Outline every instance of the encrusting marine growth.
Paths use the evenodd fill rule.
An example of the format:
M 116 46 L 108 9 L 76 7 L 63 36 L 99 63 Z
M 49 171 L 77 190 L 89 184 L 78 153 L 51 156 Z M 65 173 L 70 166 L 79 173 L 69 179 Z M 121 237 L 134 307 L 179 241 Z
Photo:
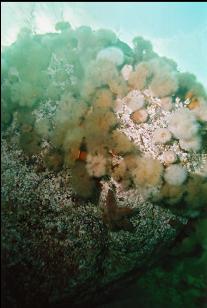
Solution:
M 201 210 L 207 199 L 206 141 L 207 105 L 207 96 L 203 87 L 192 74 L 179 72 L 176 63 L 168 58 L 157 56 L 149 42 L 139 37 L 134 38 L 132 48 L 120 40 L 112 31 L 103 29 L 95 31 L 85 25 L 73 30 L 68 22 L 56 23 L 56 32 L 41 35 L 32 33 L 27 28 L 21 31 L 15 43 L 3 50 L 2 57 L 2 127 L 4 132 L 12 128 L 18 138 L 19 145 L 28 157 L 38 156 L 42 161 L 43 166 L 58 173 L 62 168 L 67 168 L 72 176 L 71 183 L 75 194 L 87 201 L 100 194 L 101 183 L 107 182 L 109 186 L 118 191 L 134 190 L 142 196 L 144 200 L 150 200 L 163 206 L 176 205 L 185 213 L 190 213 L 191 205 L 196 212 Z M 108 214 L 104 211 L 103 218 L 111 229 L 129 226 L 123 215 L 130 216 L 130 209 L 117 210 L 113 205 Z M 108 205 L 112 194 L 109 187 Z

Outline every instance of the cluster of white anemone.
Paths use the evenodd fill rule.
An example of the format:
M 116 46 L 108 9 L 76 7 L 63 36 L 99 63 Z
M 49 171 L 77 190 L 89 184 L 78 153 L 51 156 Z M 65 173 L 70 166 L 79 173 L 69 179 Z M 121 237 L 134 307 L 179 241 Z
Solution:
M 190 151 L 199 151 L 201 147 L 201 139 L 198 133 L 199 131 L 199 126 L 198 121 L 197 121 L 195 116 L 192 111 L 186 108 L 181 108 L 172 113 L 173 114 L 169 117 L 169 121 L 168 128 L 172 133 L 175 138 L 180 140 L 179 141 L 180 146 L 183 150 Z

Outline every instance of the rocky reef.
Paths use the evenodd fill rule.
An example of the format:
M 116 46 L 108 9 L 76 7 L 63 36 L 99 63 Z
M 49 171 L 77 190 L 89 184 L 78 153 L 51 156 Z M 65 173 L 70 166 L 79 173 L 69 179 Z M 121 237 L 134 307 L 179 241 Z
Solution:
M 54 32 L 41 35 L 32 33 L 29 29 L 22 29 L 15 43 L 2 51 L 2 137 L 2 239 L 3 287 L 5 307 L 60 307 L 57 305 L 80 305 L 87 302 L 94 303 L 110 289 L 114 282 L 122 280 L 136 272 L 140 276 L 162 256 L 189 221 L 205 215 L 207 195 L 207 97 L 203 87 L 191 73 L 180 73 L 174 60 L 161 57 L 154 52 L 151 43 L 140 37 L 134 37 L 132 48 L 123 42 L 110 30 L 102 29 L 95 31 L 85 25 L 73 30 L 68 22 L 59 22 L 55 27 Z

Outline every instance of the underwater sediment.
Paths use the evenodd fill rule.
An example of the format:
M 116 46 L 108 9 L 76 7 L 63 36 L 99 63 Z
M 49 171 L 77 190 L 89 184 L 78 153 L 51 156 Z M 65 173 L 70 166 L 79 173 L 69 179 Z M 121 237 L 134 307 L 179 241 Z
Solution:
M 74 29 L 65 21 L 56 24 L 54 33 L 36 34 L 23 28 L 14 44 L 5 48 L 2 53 L 2 140 L 2 238 L 3 290 L 7 307 L 49 307 L 61 303 L 78 304 L 94 300 L 96 292 L 127 276 L 134 271 L 143 272 L 155 262 L 173 242 L 180 231 L 193 218 L 199 217 L 206 212 L 207 187 L 207 95 L 203 87 L 191 73 L 180 73 L 174 61 L 160 56 L 154 52 L 151 43 L 140 37 L 134 37 L 132 48 L 119 39 L 114 32 L 104 29 L 94 31 L 89 27 L 84 26 Z

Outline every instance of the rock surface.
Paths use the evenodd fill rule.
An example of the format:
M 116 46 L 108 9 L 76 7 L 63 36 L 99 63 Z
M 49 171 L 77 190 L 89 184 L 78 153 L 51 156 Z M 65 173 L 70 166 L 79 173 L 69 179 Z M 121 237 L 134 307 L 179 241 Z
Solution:
M 5 279 L 6 286 L 5 290 L 7 307 L 44 307 L 49 307 L 59 303 L 71 303 L 76 304 L 94 300 L 94 296 L 100 290 L 108 291 L 107 286 L 111 286 L 115 282 L 122 279 L 135 270 L 143 272 L 153 263 L 165 247 L 171 243 L 176 236 L 180 227 L 186 223 L 185 219 L 177 217 L 170 212 L 148 202 L 141 204 L 135 203 L 134 198 L 118 201 L 118 205 L 123 204 L 137 209 L 137 213 L 130 220 L 133 225 L 132 232 L 121 230 L 116 232 L 110 231 L 103 222 L 101 209 L 100 205 L 81 201 L 73 196 L 70 186 L 70 175 L 69 170 L 63 170 L 55 174 L 47 170 L 42 171 L 39 167 L 40 163 L 35 155 L 31 160 L 24 156 L 21 150 L 10 144 L 3 135 L 2 142 L 2 241 L 3 275 Z

